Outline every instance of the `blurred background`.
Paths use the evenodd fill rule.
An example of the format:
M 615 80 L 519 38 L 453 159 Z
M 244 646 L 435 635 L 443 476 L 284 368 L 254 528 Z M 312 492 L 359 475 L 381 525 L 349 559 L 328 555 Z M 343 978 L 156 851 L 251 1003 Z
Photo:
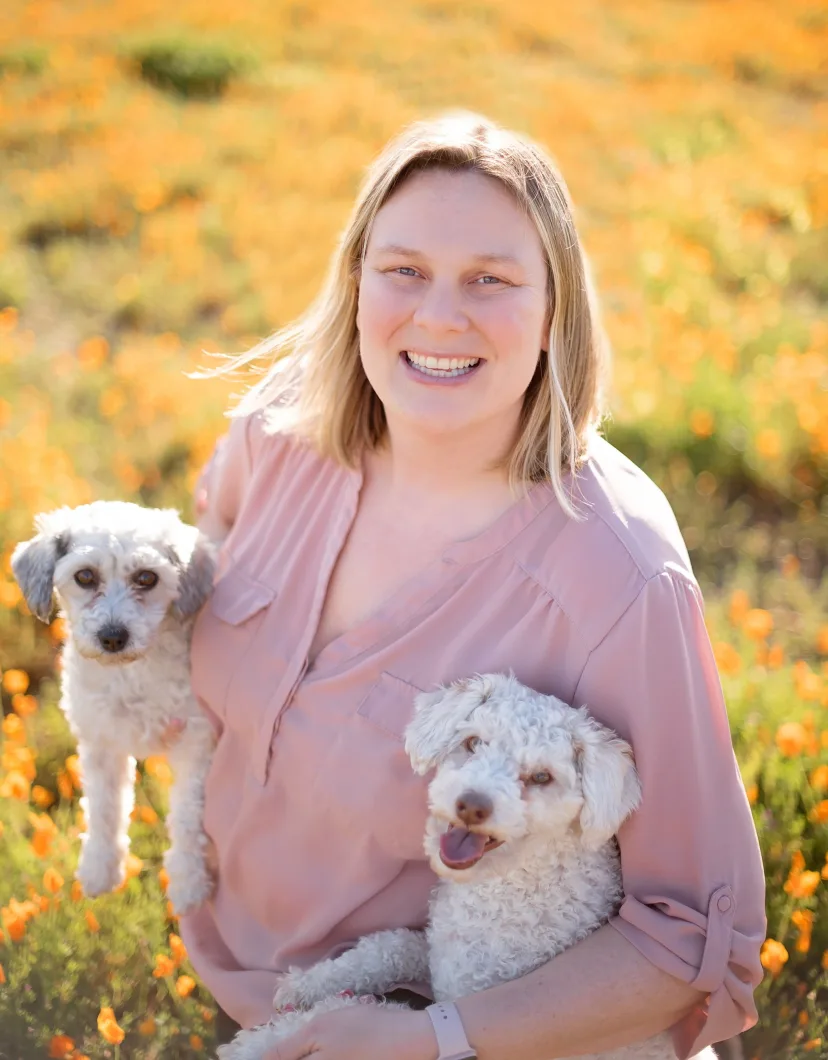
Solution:
M 404 122 L 450 107 L 465 106 L 527 133 L 545 145 L 566 177 L 599 290 L 615 357 L 610 440 L 659 482 L 676 511 L 702 587 L 745 786 L 756 817 L 767 869 L 769 918 L 760 1024 L 739 1043 L 747 1059 L 828 1057 L 828 401 L 828 4 L 814 0 L 637 0 L 414 2 L 295 0 L 5 0 L 0 28 L 0 662 L 3 711 L 0 774 L 0 1057 L 191 1057 L 209 1052 L 214 1005 L 189 965 L 159 878 L 168 769 L 162 758 L 141 766 L 130 879 L 120 893 L 89 902 L 72 885 L 80 824 L 74 744 L 55 706 L 62 623 L 41 626 L 30 617 L 9 569 L 11 549 L 30 534 L 35 512 L 105 497 L 179 507 L 189 518 L 194 479 L 226 424 L 222 414 L 243 381 L 192 381 L 185 373 L 211 362 L 208 353 L 244 351 L 301 311 L 316 293 L 366 165 Z

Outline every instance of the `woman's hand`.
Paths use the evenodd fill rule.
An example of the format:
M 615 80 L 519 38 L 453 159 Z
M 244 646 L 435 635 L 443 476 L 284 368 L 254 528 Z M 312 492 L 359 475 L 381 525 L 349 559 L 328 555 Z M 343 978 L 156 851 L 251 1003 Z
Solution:
M 312 1057 L 316 1060 L 387 1060 L 392 1057 L 396 1060 L 434 1060 L 439 1051 L 429 1017 L 422 1011 L 391 1009 L 378 1005 L 359 1005 L 319 1014 L 294 1035 L 266 1053 L 263 1060 L 298 1060 L 305 1057 Z

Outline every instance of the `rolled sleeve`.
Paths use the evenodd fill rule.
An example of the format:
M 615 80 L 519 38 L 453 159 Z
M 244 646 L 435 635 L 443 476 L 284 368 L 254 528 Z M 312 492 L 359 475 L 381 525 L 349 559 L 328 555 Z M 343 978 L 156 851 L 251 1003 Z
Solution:
M 682 1059 L 748 1028 L 758 1020 L 752 993 L 763 975 L 758 955 L 765 935 L 764 875 L 755 828 L 734 755 L 726 710 L 711 645 L 704 625 L 702 600 L 695 584 L 683 573 L 661 572 L 645 582 L 636 599 L 589 656 L 574 698 L 632 744 L 643 791 L 641 806 L 619 832 L 625 900 L 611 924 L 653 964 L 704 993 L 701 1004 L 671 1029 L 677 1053 Z

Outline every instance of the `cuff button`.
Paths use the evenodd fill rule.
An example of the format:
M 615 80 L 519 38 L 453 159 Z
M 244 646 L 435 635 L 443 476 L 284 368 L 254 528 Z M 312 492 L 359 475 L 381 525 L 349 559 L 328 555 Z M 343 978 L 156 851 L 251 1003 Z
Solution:
M 728 912 L 731 908 L 732 903 L 730 898 L 726 896 L 723 896 L 718 899 L 717 903 L 717 907 L 720 912 L 724 913 Z

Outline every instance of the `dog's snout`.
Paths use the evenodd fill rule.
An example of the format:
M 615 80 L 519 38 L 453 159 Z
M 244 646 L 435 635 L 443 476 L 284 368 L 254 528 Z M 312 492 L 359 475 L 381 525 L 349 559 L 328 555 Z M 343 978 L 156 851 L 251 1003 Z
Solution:
M 457 798 L 455 805 L 455 811 L 459 819 L 468 826 L 477 825 L 491 817 L 494 809 L 491 799 L 483 793 L 472 791 L 466 791 Z
M 122 651 L 126 646 L 129 640 L 129 632 L 126 627 L 112 624 L 102 628 L 98 634 L 98 639 L 105 651 L 112 653 Z

